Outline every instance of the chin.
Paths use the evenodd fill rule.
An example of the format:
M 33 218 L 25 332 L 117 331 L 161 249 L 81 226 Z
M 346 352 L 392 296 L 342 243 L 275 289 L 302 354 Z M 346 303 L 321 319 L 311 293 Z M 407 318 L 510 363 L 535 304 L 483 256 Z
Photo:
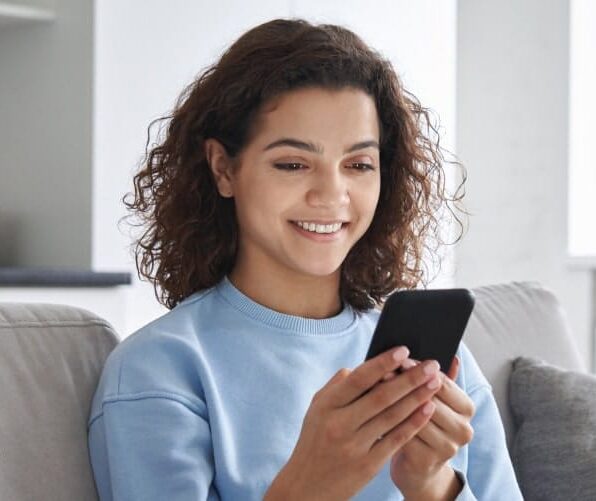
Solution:
M 315 278 L 330 278 L 339 273 L 341 263 L 331 263 L 325 266 L 321 265 L 315 267 L 311 266 L 297 267 L 296 269 L 299 273 Z

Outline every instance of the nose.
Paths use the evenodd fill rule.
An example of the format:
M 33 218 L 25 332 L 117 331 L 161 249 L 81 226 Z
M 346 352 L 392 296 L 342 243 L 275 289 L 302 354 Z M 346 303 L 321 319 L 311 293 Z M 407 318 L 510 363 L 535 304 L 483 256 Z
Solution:
M 307 193 L 307 202 L 314 207 L 335 209 L 349 205 L 350 201 L 348 181 L 345 176 L 341 171 L 341 167 L 332 167 L 334 168 L 322 169 L 312 179 L 312 184 Z

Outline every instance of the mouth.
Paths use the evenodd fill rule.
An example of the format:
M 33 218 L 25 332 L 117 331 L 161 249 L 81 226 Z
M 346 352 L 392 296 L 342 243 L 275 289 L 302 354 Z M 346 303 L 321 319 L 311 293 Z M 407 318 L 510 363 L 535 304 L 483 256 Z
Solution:
M 312 225 L 307 226 L 303 224 L 301 225 L 296 221 L 289 221 L 293 227 L 302 235 L 312 240 L 324 242 L 325 241 L 330 241 L 337 240 L 344 232 L 346 228 L 350 223 L 338 221 L 334 223 L 316 225 L 311 231 Z

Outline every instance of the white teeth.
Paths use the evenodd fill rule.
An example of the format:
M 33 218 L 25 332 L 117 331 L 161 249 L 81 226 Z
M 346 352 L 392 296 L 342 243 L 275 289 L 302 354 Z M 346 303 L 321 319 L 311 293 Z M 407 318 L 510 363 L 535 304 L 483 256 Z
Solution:
M 324 225 L 314 224 L 316 223 L 302 222 L 299 221 L 295 223 L 302 228 L 308 231 L 319 233 L 335 233 L 341 228 L 342 224 L 341 222 L 339 223 Z

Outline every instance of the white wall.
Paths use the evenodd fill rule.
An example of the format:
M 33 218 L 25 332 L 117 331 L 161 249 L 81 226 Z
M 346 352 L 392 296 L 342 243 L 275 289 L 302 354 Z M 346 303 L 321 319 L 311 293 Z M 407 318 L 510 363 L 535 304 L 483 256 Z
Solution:
M 458 68 L 457 115 L 458 153 L 468 168 L 469 176 L 467 206 L 472 213 L 469 232 L 457 248 L 456 278 L 459 284 L 469 286 L 515 280 L 537 280 L 553 290 L 562 302 L 581 352 L 589 364 L 591 349 L 591 316 L 594 309 L 591 271 L 569 268 L 567 249 L 568 119 L 569 4 L 556 0 L 505 0 L 481 2 L 474 0 L 459 0 L 458 5 Z
M 596 212 L 596 160 L 593 153 L 594 135 L 594 121 L 596 113 L 596 4 L 593 0 L 572 0 L 570 4 L 571 9 L 570 58 L 569 163 L 569 250 L 570 256 L 591 256 L 596 268 L 596 223 L 594 219 Z
M 151 120 L 168 112 L 182 89 L 231 42 L 250 27 L 273 18 L 294 16 L 348 25 L 372 45 L 391 58 L 406 84 L 426 105 L 436 110 L 447 133 L 443 144 L 453 151 L 455 142 L 455 1 L 377 1 L 372 9 L 369 1 L 260 0 L 256 2 L 230 0 L 189 2 L 185 1 L 131 0 L 124 2 L 97 0 L 95 6 L 95 53 L 93 165 L 93 267 L 97 270 L 134 270 L 134 263 L 126 248 L 130 241 L 128 236 L 119 232 L 115 223 L 125 212 L 119 198 L 132 188 L 132 177 L 144 152 L 147 126 Z M 127 320 L 123 337 L 167 311 L 157 303 L 149 284 L 135 280 L 127 295 Z M 435 284 L 450 282 L 447 265 L 443 274 Z

